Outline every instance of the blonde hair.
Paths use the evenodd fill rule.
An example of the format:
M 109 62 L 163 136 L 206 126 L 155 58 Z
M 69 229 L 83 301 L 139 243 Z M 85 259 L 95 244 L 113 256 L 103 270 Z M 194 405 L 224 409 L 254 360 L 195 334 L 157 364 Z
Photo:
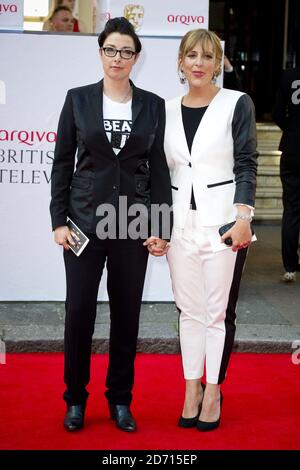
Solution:
M 180 63 L 186 56 L 195 46 L 199 42 L 203 50 L 206 50 L 212 46 L 213 52 L 213 57 L 216 67 L 215 76 L 220 75 L 221 71 L 221 67 L 223 51 L 219 37 L 213 32 L 208 30 L 202 29 L 195 29 L 197 30 L 192 30 L 185 34 L 181 41 L 179 49 L 178 58 L 178 68 L 180 68 Z

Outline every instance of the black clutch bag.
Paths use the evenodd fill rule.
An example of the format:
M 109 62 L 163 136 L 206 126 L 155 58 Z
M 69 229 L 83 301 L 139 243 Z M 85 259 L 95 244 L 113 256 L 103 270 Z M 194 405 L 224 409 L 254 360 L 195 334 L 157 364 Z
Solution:
M 219 228 L 219 232 L 220 236 L 224 236 L 222 235 L 227 232 L 236 222 L 237 221 L 232 221 L 234 222 L 231 222 L 222 226 Z M 231 237 L 229 237 L 225 239 L 224 242 L 227 246 L 231 246 L 232 245 L 232 241 Z M 251 226 L 252 235 L 254 235 L 254 231 L 252 225 Z

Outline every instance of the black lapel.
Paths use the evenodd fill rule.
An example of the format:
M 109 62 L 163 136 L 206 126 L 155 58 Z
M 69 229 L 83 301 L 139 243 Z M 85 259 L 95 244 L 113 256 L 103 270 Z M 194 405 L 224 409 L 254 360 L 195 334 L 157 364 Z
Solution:
M 135 87 L 133 83 L 130 81 L 133 90 L 132 105 L 132 128 L 133 130 L 136 119 L 141 111 L 143 106 L 143 103 L 142 94 L 139 88 Z
M 90 105 L 93 112 L 93 118 L 99 132 L 96 133 L 99 135 L 99 140 L 97 144 L 101 153 L 105 152 L 105 154 L 115 159 L 116 156 L 108 139 L 104 128 L 103 119 L 103 79 L 94 85 L 91 91 L 90 96 Z
M 136 122 L 137 118 L 139 115 L 143 107 L 143 97 L 142 93 L 140 89 L 134 86 L 133 81 L 129 80 L 133 90 L 132 103 L 132 126 L 131 133 L 126 143 L 119 153 L 118 158 L 122 159 L 132 155 L 132 151 L 134 154 L 136 150 L 135 145 L 135 141 L 134 137 L 138 129 Z

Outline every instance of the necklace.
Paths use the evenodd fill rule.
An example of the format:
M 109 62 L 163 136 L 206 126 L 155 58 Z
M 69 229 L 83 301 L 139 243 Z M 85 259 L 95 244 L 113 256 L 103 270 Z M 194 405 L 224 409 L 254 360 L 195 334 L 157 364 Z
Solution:
M 132 89 L 130 85 L 129 88 L 127 91 L 125 97 L 120 100 L 116 100 L 114 97 L 107 93 L 105 89 L 103 91 L 106 96 L 113 101 L 121 104 L 125 103 L 130 95 L 132 91 Z
M 126 102 L 128 98 L 131 93 L 132 89 L 130 85 L 128 92 L 127 90 L 127 92 L 125 96 L 120 103 L 124 103 Z
M 211 91 L 210 89 L 210 92 L 203 96 L 191 96 L 189 93 L 183 97 L 182 102 L 182 104 L 188 107 L 196 107 L 194 108 L 200 107 L 204 107 L 208 106 L 221 89 L 216 87 Z

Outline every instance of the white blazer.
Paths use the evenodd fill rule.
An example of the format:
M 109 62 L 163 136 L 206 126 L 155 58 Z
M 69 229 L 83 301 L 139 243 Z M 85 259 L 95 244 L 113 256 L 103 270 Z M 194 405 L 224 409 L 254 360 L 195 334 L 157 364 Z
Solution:
M 182 120 L 181 104 L 182 98 L 181 96 L 166 102 L 166 122 L 164 144 L 164 148 L 171 176 L 174 222 L 174 228 L 183 229 L 190 206 L 192 186 L 193 187 L 198 216 L 200 225 L 205 227 L 222 225 L 235 219 L 236 209 L 234 204 L 235 184 L 233 146 L 234 146 L 231 126 L 236 104 L 238 100 L 243 93 L 222 88 L 212 100 L 205 113 L 194 137 L 191 153 L 189 152 Z

